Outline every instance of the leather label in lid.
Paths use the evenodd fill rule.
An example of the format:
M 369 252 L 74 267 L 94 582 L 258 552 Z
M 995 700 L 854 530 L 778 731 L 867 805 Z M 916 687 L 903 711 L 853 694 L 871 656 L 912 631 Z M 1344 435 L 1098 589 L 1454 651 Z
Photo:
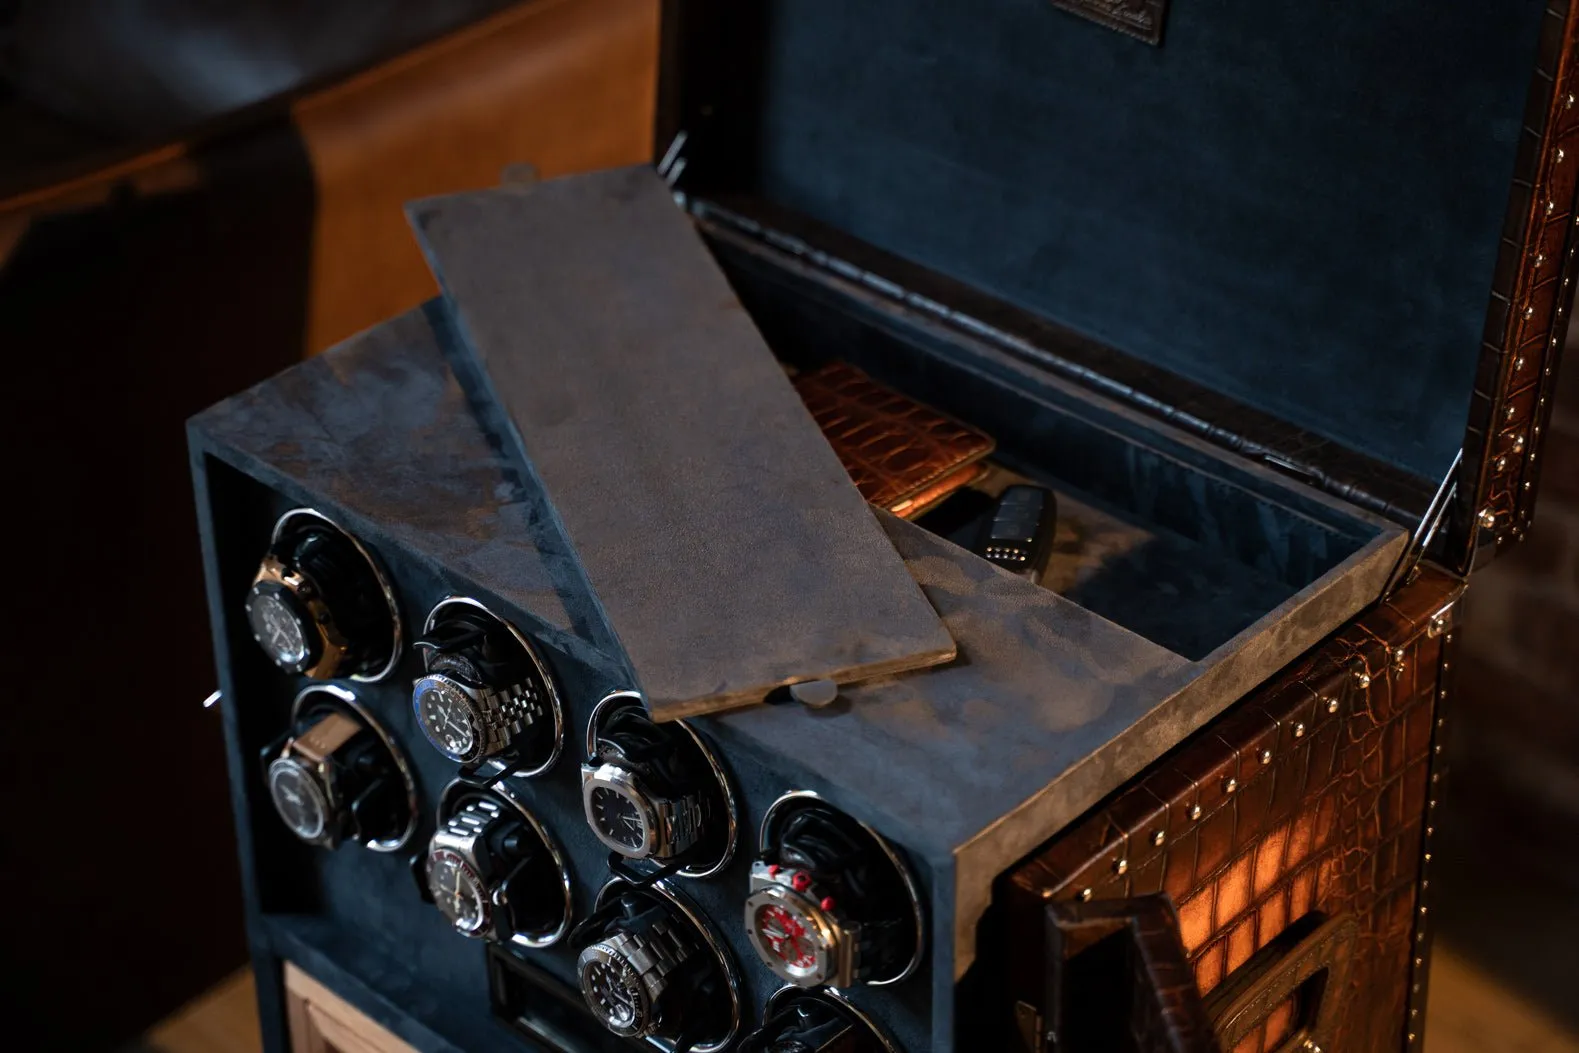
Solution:
M 1168 0 L 1051 0 L 1054 6 L 1154 45 L 1160 45 L 1166 20 Z

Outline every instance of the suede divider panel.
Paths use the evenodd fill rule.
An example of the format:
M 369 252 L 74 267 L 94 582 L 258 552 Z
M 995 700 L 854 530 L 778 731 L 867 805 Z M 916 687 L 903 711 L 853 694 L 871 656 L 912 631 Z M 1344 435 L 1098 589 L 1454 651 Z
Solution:
M 409 213 L 456 322 L 450 361 L 488 429 L 503 438 L 541 487 L 654 716 L 661 721 L 758 702 L 779 686 L 817 678 L 846 683 L 953 659 L 953 641 L 911 577 L 667 186 L 648 168 L 631 168 L 417 202 Z

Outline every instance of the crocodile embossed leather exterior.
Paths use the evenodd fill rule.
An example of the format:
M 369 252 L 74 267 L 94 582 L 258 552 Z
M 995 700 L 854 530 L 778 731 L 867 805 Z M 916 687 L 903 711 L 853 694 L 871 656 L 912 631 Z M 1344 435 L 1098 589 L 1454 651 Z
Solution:
M 1542 441 L 1551 409 L 1553 387 L 1573 295 L 1575 195 L 1579 172 L 1579 9 L 1568 0 L 1556 0 L 1548 5 L 1538 59 L 1539 76 L 1529 98 L 1518 164 L 1494 281 L 1492 299 L 1472 403 L 1456 515 L 1460 523 L 1454 534 L 1464 542 L 1452 556 L 1464 570 L 1471 565 L 1473 540 L 1481 532 L 1490 532 L 1499 551 L 1523 538 L 1533 515 Z
M 1014 998 L 1037 1006 L 1048 965 L 1040 915 L 1049 901 L 1121 900 L 1165 891 L 1178 906 L 1181 937 L 1202 994 L 1208 996 L 1262 949 L 1286 933 L 1333 919 L 1353 918 L 1357 933 L 1346 980 L 1320 997 L 1342 999 L 1330 1048 L 1374 1052 L 1419 1048 L 1412 988 L 1424 988 L 1424 911 L 1419 888 L 1431 828 L 1440 701 L 1445 696 L 1452 607 L 1462 589 L 1458 579 L 1430 568 L 1190 740 L 1011 874 L 999 893 L 1006 903 Z M 1299 1031 L 1314 1008 L 1297 998 L 1280 1001 L 1233 1047 L 1236 1053 L 1270 1053 Z
M 833 363 L 793 379 L 796 389 L 863 496 L 869 502 L 904 518 L 913 518 L 977 476 L 969 467 L 992 451 L 995 442 L 989 435 L 956 421 L 874 381 L 859 370 L 845 363 Z

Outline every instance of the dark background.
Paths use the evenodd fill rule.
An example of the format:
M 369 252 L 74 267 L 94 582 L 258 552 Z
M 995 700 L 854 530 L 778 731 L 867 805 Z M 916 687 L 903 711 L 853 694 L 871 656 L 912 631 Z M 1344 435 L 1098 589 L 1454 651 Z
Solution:
M 505 162 L 532 161 L 547 175 L 648 157 L 656 0 L 536 0 L 489 18 L 482 31 L 389 74 L 379 62 L 506 6 L 501 0 L 364 0 L 340 5 L 260 0 L 0 0 L 0 347 L 6 371 L 0 435 L 10 530 L 0 650 L 10 684 L 0 750 L 0 901 L 7 913 L 0 950 L 8 1047 L 84 1051 L 112 1049 L 243 963 L 245 949 L 218 719 L 198 705 L 214 685 L 182 423 L 191 413 L 432 294 L 431 284 L 398 216 L 402 199 L 492 182 Z M 1552 419 L 1539 515 L 1523 548 L 1477 577 L 1467 599 L 1438 905 L 1444 943 L 1579 1028 L 1571 981 L 1579 967 L 1579 519 L 1579 368 L 1569 365 Z M 372 67 L 350 92 L 330 87 Z
M 363 0 L 342 4 L 253 0 L 0 0 L 0 350 L 5 366 L 0 436 L 9 524 L 0 655 L 9 680 L 0 750 L 0 855 L 2 1047 L 84 1053 L 118 1047 L 246 961 L 237 863 L 218 714 L 199 705 L 215 684 L 183 423 L 189 415 L 435 292 L 398 207 L 404 198 L 495 183 L 506 162 L 533 161 L 547 173 L 635 162 L 649 157 L 656 8 L 649 0 L 544 0 L 502 11 L 457 37 L 439 35 L 510 6 L 499 0 Z M 421 44 L 421 62 L 380 64 Z

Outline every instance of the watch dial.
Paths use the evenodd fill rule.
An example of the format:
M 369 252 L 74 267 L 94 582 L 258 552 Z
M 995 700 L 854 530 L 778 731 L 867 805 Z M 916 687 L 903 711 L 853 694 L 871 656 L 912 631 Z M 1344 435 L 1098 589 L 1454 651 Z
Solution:
M 246 606 L 246 614 L 253 636 L 273 662 L 288 671 L 297 672 L 306 664 L 309 654 L 308 638 L 305 629 L 285 594 L 274 589 L 252 591 Z
M 642 810 L 631 798 L 609 787 L 598 786 L 592 789 L 589 800 L 590 818 L 596 829 L 627 854 L 640 852 L 646 843 L 647 829 Z
M 630 1036 L 640 1033 L 646 1025 L 646 1006 L 640 979 L 632 968 L 622 959 L 607 960 L 601 957 L 583 958 L 580 969 L 580 980 L 585 1000 L 596 1016 L 611 1030 L 621 1035 Z
M 431 676 L 418 679 L 414 691 L 414 707 L 422 730 L 435 747 L 452 759 L 465 763 L 475 758 L 480 735 L 474 708 L 469 697 L 457 686 L 445 678 Z
M 316 779 L 298 763 L 287 759 L 278 759 L 270 767 L 268 773 L 269 791 L 275 807 L 282 819 L 295 835 L 304 840 L 314 841 L 322 837 L 326 830 L 328 808 L 326 798 Z
M 430 854 L 427 866 L 428 887 L 436 905 L 458 930 L 467 935 L 479 935 L 487 926 L 490 916 L 488 891 L 474 870 L 459 853 L 449 849 L 437 849 Z
M 820 973 L 824 947 L 816 925 L 798 910 L 780 903 L 768 903 L 757 908 L 751 919 L 756 946 L 770 956 L 766 963 L 786 979 L 797 981 Z

